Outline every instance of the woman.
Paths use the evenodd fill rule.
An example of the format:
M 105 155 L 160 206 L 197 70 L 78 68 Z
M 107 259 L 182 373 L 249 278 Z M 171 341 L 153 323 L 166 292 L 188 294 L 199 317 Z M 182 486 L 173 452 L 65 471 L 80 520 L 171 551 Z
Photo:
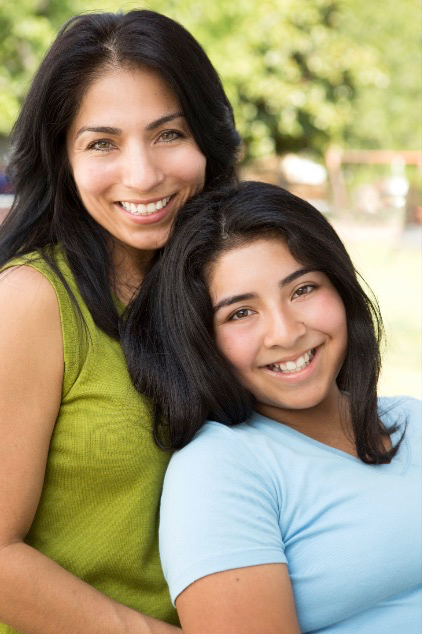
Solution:
M 173 457 L 166 475 L 161 508 L 160 549 L 164 571 L 185 633 L 295 634 L 300 632 L 373 633 L 419 632 L 421 617 L 421 551 L 420 404 L 411 398 L 376 398 L 381 320 L 375 303 L 363 292 L 343 244 L 325 218 L 307 203 L 275 186 L 251 182 L 204 194 L 191 201 L 179 215 L 173 235 L 133 305 L 124 341 L 131 372 L 138 388 L 153 397 L 156 403 L 155 435 L 160 442 L 174 448 L 185 447 Z
M 195 193 L 220 181 L 232 181 L 239 142 L 230 106 L 214 68 L 199 45 L 184 28 L 164 16 L 148 11 L 133 11 L 127 14 L 88 14 L 72 18 L 60 32 L 37 73 L 14 131 L 10 170 L 17 198 L 0 231 L 0 429 L 0 622 L 0 632 L 62 633 L 173 632 L 176 628 L 149 617 L 178 624 L 160 567 L 157 540 L 158 503 L 168 456 L 156 448 L 152 439 L 150 405 L 131 385 L 118 335 L 120 315 L 142 280 L 156 248 L 162 247 L 179 208 Z

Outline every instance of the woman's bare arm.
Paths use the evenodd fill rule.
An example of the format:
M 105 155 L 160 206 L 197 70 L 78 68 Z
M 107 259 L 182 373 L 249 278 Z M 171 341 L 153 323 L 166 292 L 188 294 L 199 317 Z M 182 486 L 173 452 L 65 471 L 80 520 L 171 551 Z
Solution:
M 300 634 L 296 613 L 292 589 L 286 564 L 267 564 L 235 569 L 206 576 L 192 584 L 178 596 L 176 603 L 184 634 Z
M 58 305 L 54 290 L 45 277 L 30 267 L 21 267 L 0 273 L 0 559 L 0 622 L 4 622 L 25 634 L 118 634 L 122 633 L 169 634 L 180 629 L 145 616 L 112 600 L 62 568 L 53 561 L 24 543 L 24 539 L 32 523 L 40 498 L 51 436 L 60 406 L 64 366 L 61 326 Z

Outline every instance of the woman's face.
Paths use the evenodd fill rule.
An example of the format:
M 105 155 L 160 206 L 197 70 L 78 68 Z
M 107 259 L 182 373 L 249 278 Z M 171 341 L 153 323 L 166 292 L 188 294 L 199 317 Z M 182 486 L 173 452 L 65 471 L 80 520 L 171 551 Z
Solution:
M 151 252 L 164 245 L 177 212 L 188 199 L 204 187 L 206 159 L 199 149 L 190 131 L 177 98 L 160 76 L 148 70 L 126 69 L 115 69 L 106 72 L 89 87 L 83 99 L 78 113 L 68 133 L 67 148 L 70 165 L 80 197 L 88 213 L 128 251 L 139 256 L 139 251 Z
M 326 274 L 305 267 L 295 260 L 283 242 L 277 239 L 259 239 L 251 243 L 237 247 L 223 254 L 211 268 L 209 278 L 211 299 L 215 310 L 214 319 L 215 334 L 218 347 L 234 368 L 242 382 L 256 398 L 258 411 L 271 418 L 289 423 L 289 411 L 318 407 L 338 392 L 336 379 L 345 358 L 347 343 L 347 323 L 343 302 Z

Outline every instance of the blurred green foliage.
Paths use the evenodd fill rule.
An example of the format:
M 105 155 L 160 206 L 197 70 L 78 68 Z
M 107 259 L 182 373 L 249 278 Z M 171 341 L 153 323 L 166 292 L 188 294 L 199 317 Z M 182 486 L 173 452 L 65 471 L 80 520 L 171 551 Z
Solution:
M 234 106 L 237 124 L 245 143 L 245 157 L 251 157 L 306 149 L 318 154 L 323 152 L 329 143 L 358 147 L 418 148 L 421 135 L 421 120 L 417 112 L 421 95 L 420 0 L 401 0 L 399 7 L 391 0 L 376 3 L 365 0 L 259 0 L 208 0 L 150 0 L 144 7 L 162 12 L 185 25 L 203 45 L 221 76 L 228 94 Z M 0 23 L 0 134 L 8 134 L 37 65 L 61 24 L 70 16 L 81 11 L 122 9 L 126 11 L 139 6 L 137 2 L 118 3 L 101 0 L 1 0 Z

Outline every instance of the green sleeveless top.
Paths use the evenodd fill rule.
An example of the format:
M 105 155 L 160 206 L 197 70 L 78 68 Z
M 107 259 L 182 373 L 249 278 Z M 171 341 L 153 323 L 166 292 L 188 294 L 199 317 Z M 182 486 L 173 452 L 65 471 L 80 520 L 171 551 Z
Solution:
M 151 404 L 136 391 L 131 382 L 121 346 L 96 326 L 88 309 L 82 298 L 63 253 L 56 246 L 53 250 L 55 260 L 75 296 L 85 321 L 84 326 L 63 284 L 45 261 L 33 254 L 11 261 L 3 268 L 23 264 L 33 267 L 46 276 L 56 292 L 61 317 L 65 366 L 61 406 L 51 440 L 43 490 L 35 518 L 25 541 L 83 580 L 124 605 L 172 624 L 178 624 L 176 612 L 171 602 L 161 568 L 158 549 L 158 516 L 162 481 L 170 457 L 155 446 L 151 432 Z M 16 631 L 0 623 L 0 634 Z

